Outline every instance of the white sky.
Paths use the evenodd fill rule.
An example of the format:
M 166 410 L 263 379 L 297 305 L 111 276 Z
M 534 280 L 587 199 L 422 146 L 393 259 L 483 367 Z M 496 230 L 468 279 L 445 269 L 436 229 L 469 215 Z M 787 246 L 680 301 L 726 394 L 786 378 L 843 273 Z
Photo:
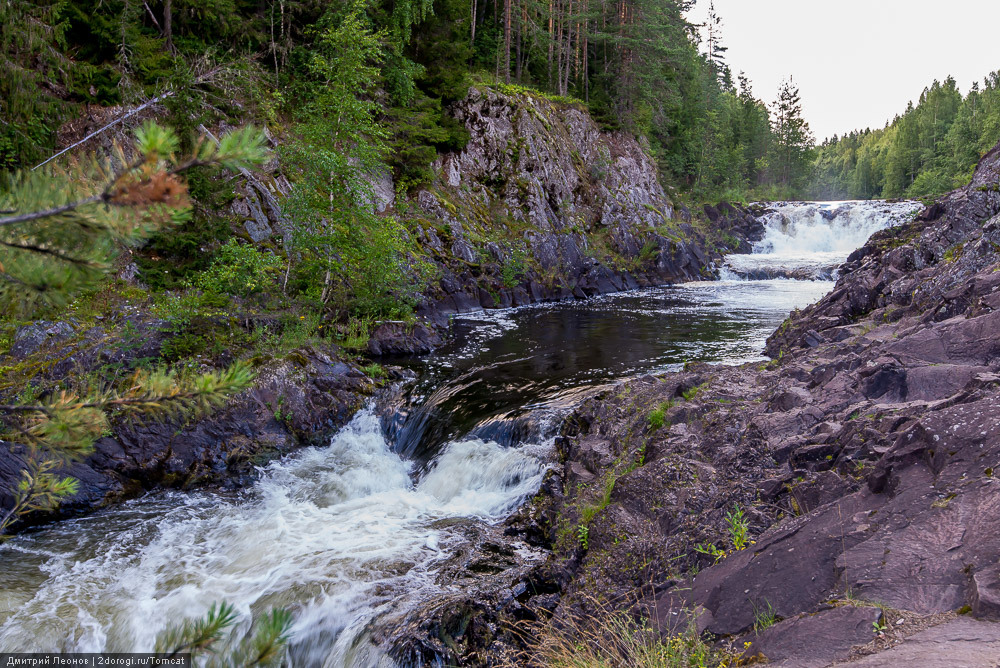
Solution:
M 764 0 L 715 0 L 716 13 L 722 17 L 722 45 L 729 47 L 726 57 L 735 77 L 742 69 L 751 79 L 756 97 L 773 102 L 782 79 L 791 74 L 800 88 L 805 117 L 819 142 L 826 137 L 868 127 L 883 127 L 927 86 L 952 74 L 964 95 L 973 82 L 1000 68 L 1000 0 Z M 699 24 L 707 16 L 709 0 L 698 0 L 688 19 Z

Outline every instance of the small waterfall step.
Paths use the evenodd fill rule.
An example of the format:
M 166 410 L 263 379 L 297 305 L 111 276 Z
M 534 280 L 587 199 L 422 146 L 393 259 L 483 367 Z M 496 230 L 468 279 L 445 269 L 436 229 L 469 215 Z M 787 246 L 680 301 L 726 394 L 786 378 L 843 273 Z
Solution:
M 866 201 L 816 202 L 785 202 L 771 204 L 760 219 L 766 229 L 763 238 L 754 244 L 752 253 L 728 255 L 719 270 L 722 280 L 770 280 L 779 278 L 820 281 L 835 280 L 837 270 L 851 252 L 864 244 L 871 235 L 877 231 L 903 223 L 921 208 L 920 202 L 871 200 Z

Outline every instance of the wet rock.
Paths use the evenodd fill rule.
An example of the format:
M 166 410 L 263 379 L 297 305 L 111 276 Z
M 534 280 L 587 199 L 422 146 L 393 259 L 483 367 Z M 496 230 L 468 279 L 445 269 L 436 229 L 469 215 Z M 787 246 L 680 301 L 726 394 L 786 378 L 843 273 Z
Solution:
M 427 353 L 443 343 L 443 338 L 438 330 L 423 323 L 389 322 L 382 322 L 372 331 L 368 344 L 368 353 L 374 356 L 406 355 Z
M 60 515 L 88 511 L 160 487 L 182 487 L 213 482 L 237 485 L 253 480 L 253 466 L 296 447 L 320 444 L 353 416 L 372 389 L 369 381 L 352 366 L 334 361 L 319 351 L 305 350 L 291 354 L 288 360 L 279 361 L 259 370 L 254 387 L 231 400 L 226 407 L 194 422 L 155 421 L 115 422 L 112 435 L 97 440 L 93 454 L 67 468 L 64 472 L 80 481 L 79 492 L 60 507 Z M 21 468 L 16 447 L 0 449 L 0 490 L 14 487 Z M 0 507 L 9 508 L 11 498 L 0 498 Z

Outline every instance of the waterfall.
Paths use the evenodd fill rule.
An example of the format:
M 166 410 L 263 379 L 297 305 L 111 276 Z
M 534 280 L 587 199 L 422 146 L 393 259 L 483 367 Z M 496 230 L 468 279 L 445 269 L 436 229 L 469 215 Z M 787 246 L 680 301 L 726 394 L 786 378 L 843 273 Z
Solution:
M 919 202 L 848 201 L 844 202 L 793 202 L 772 204 L 760 219 L 764 226 L 765 234 L 754 246 L 752 254 L 728 255 L 719 275 L 725 280 L 764 280 L 776 278 L 788 278 L 810 280 L 833 280 L 837 269 L 846 259 L 850 253 L 864 244 L 873 233 L 903 222 L 922 207 Z
M 392 451 L 372 410 L 364 409 L 326 447 L 312 447 L 267 466 L 254 489 L 225 498 L 207 493 L 173 493 L 136 500 L 93 516 L 63 523 L 35 538 L 25 534 L 4 547 L 21 553 L 19 577 L 6 580 L 0 607 L 0 648 L 28 651 L 150 651 L 158 633 L 174 621 L 203 614 L 214 600 L 232 603 L 245 621 L 272 607 L 289 607 L 296 614 L 290 656 L 293 666 L 387 666 L 387 660 L 367 638 L 374 620 L 438 593 L 434 574 L 460 536 L 447 528 L 457 522 L 494 521 L 506 515 L 539 486 L 551 453 L 549 444 L 508 448 L 473 437 L 448 442 L 422 476 L 414 480 L 413 464 Z

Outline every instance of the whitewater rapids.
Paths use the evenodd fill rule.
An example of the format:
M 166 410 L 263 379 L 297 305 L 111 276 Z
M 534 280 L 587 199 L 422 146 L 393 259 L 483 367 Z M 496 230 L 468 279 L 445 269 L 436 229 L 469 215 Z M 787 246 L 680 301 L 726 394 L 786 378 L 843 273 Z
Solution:
M 449 442 L 420 481 L 412 481 L 412 466 L 390 450 L 374 412 L 363 410 L 323 448 L 308 448 L 287 459 L 271 463 L 254 489 L 227 499 L 209 493 L 171 493 L 134 501 L 96 516 L 62 523 L 48 532 L 20 537 L 3 548 L 22 553 L 15 578 L 8 573 L 0 600 L 0 648 L 22 651 L 99 652 L 150 651 L 159 632 L 178 619 L 202 615 L 213 601 L 228 600 L 245 621 L 273 607 L 291 607 L 295 617 L 291 658 L 294 665 L 360 666 L 392 665 L 365 637 L 370 620 L 435 593 L 434 567 L 448 556 L 449 524 L 457 520 L 490 520 L 503 517 L 540 486 L 550 446 L 504 447 L 478 439 Z M 76 542 L 75 549 L 65 550 L 68 536 Z
M 877 231 L 903 223 L 921 208 L 921 203 L 912 201 L 893 202 L 879 201 L 845 201 L 841 202 L 793 202 L 768 204 L 768 211 L 761 218 L 765 231 L 764 237 L 754 245 L 752 254 L 729 254 L 720 270 L 722 280 L 791 278 L 809 280 L 835 280 L 837 269 L 855 249 L 859 248 Z

